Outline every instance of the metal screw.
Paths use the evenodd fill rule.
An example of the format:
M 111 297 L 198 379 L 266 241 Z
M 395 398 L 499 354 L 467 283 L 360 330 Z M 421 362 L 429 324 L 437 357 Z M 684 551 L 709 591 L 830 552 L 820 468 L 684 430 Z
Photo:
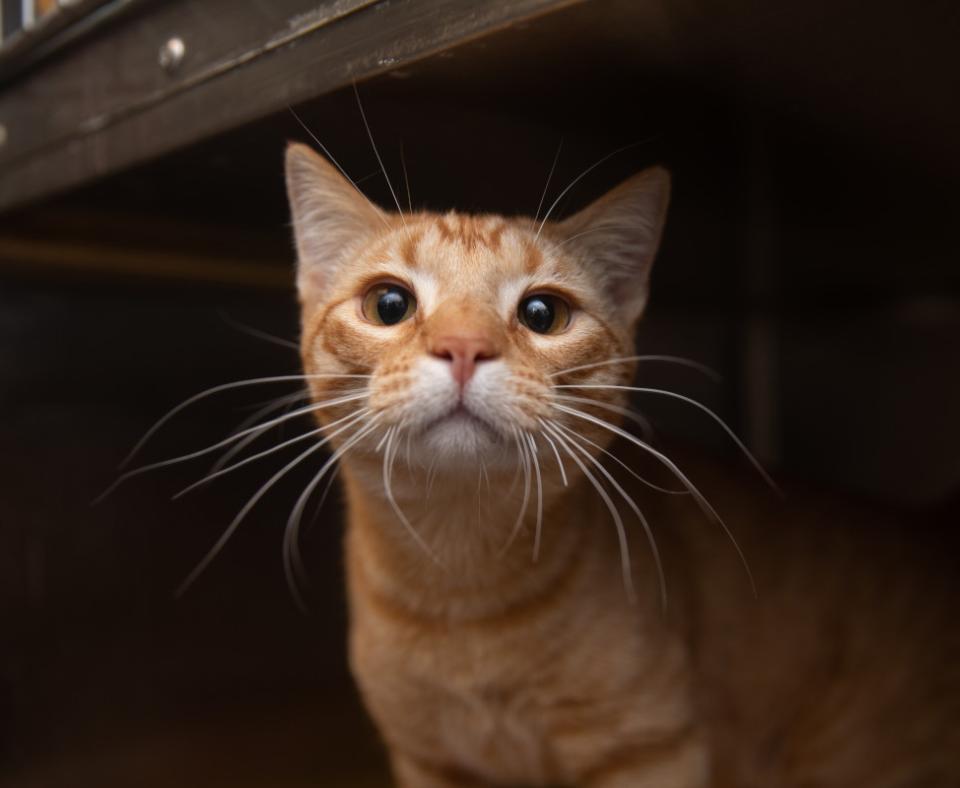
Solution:
M 178 37 L 173 37 L 166 42 L 159 50 L 158 60 L 159 64 L 166 72 L 171 73 L 177 70 L 185 55 L 186 50 L 185 45 L 182 39 Z
M 0 124 L 0 149 L 6 144 L 8 138 L 8 134 L 5 125 Z

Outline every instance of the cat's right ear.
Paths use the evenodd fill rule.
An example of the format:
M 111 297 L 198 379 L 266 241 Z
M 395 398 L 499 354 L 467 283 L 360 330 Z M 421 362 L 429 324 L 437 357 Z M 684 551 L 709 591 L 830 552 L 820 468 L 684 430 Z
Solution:
M 633 325 L 642 314 L 648 297 L 650 272 L 660 241 L 670 196 L 670 174 L 662 167 L 652 167 L 630 178 L 573 216 L 559 223 L 558 227 L 571 244 L 570 248 L 580 253 L 586 265 L 590 266 L 609 297 L 612 305 L 626 324 Z
M 305 303 L 317 302 L 327 290 L 332 274 L 351 249 L 363 244 L 386 220 L 385 215 L 377 208 L 325 159 L 304 144 L 290 143 L 286 149 L 285 164 L 287 194 L 290 206 L 298 257 L 297 285 L 301 301 Z

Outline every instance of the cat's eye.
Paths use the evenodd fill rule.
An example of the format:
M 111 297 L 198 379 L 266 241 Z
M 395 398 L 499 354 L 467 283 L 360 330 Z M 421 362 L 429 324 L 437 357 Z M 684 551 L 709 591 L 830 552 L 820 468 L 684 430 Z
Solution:
M 392 283 L 380 283 L 370 288 L 365 295 L 362 302 L 362 312 L 367 319 L 375 324 L 389 326 L 397 324 L 412 317 L 416 309 L 416 299 L 405 287 Z
M 521 301 L 518 308 L 518 318 L 521 323 L 534 332 L 541 334 L 555 334 L 565 329 L 569 325 L 571 311 L 568 302 L 556 295 L 540 293 L 528 296 Z

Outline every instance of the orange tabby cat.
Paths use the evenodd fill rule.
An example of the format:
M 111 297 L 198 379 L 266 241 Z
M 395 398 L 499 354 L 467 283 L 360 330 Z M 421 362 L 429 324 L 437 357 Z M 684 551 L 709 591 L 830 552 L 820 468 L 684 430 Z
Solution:
M 350 659 L 364 699 L 387 744 L 396 781 L 406 787 L 563 785 L 603 788 L 960 786 L 960 658 L 955 625 L 944 616 L 952 602 L 948 573 L 919 556 L 879 516 L 865 521 L 826 499 L 784 503 L 758 491 L 742 497 L 714 466 L 689 470 L 621 432 L 618 423 L 637 364 L 629 358 L 668 204 L 669 175 L 656 168 L 633 177 L 575 216 L 560 223 L 455 214 L 388 214 L 373 206 L 323 159 L 299 144 L 287 150 L 287 180 L 299 258 L 303 364 L 342 465 L 349 513 L 346 546 L 351 616 Z M 651 490 L 608 455 L 633 468 L 642 456 L 671 469 L 684 496 Z M 711 505 L 729 521 L 756 576 L 750 578 Z M 662 560 L 646 539 L 655 527 Z M 709 503 L 691 484 L 711 489 Z

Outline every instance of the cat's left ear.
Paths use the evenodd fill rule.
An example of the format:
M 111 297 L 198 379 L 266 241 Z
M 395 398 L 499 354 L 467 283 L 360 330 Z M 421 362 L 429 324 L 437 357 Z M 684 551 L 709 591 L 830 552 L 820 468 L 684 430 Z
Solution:
M 557 226 L 566 242 L 598 276 L 612 302 L 625 321 L 632 323 L 640 317 L 648 299 L 650 271 L 660 242 L 670 196 L 670 174 L 662 167 L 653 167 L 635 175 Z
M 387 222 L 386 216 L 330 163 L 304 144 L 292 143 L 286 149 L 286 183 L 298 255 L 297 283 L 301 301 L 306 304 L 314 303 L 326 294 L 333 274 L 352 250 L 360 246 Z

